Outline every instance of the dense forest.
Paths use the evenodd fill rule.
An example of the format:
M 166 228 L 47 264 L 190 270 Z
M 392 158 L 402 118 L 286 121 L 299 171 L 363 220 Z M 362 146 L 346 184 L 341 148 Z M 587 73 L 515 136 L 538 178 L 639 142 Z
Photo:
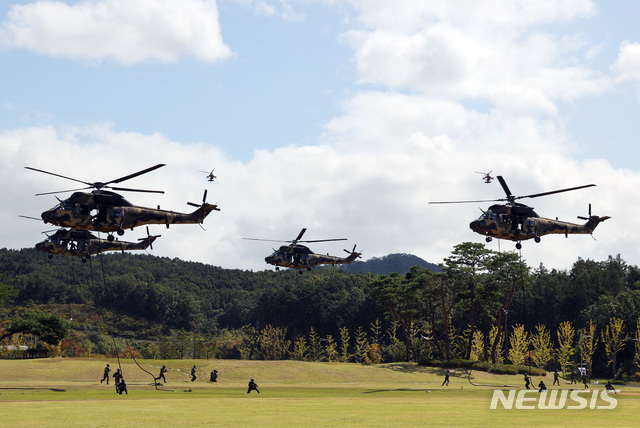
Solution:
M 460 359 L 537 365 L 542 368 L 569 370 L 582 362 L 593 372 L 605 375 L 632 376 L 639 371 L 640 268 L 626 264 L 619 256 L 600 261 L 578 259 L 568 271 L 526 266 L 515 253 L 496 253 L 479 244 L 462 243 L 438 266 L 409 255 L 389 256 L 340 268 L 318 268 L 300 275 L 297 271 L 242 271 L 147 255 L 121 254 L 98 255 L 85 263 L 70 257 L 48 257 L 34 249 L 0 250 L 0 338 L 5 356 L 18 345 L 33 347 L 30 337 L 40 336 L 39 346 L 47 346 L 64 355 L 110 354 L 122 343 L 112 338 L 127 338 L 127 351 L 150 358 L 287 358 L 373 362 L 396 360 L 422 361 Z

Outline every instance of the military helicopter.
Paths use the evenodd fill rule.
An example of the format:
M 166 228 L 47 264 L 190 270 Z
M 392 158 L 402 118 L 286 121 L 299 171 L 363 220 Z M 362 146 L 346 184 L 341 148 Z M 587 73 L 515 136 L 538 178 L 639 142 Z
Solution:
M 494 178 L 490 175 L 492 171 L 492 170 L 487 173 L 481 172 L 477 172 L 476 170 L 476 173 L 484 175 L 483 176 L 482 180 L 483 178 L 484 183 L 489 184 L 491 183 Z
M 201 172 L 207 174 L 207 180 L 210 182 L 212 182 L 217 178 L 213 173 L 214 170 L 212 168 L 211 172 L 204 171 L 200 170 L 199 172 Z
M 309 243 L 336 241 L 345 241 L 347 238 L 312 240 L 302 241 L 301 239 L 307 228 L 303 228 L 299 234 L 294 240 L 288 241 L 263 239 L 249 238 L 242 238 L 249 240 L 276 242 L 289 242 L 291 245 L 283 245 L 264 260 L 269 264 L 275 265 L 277 270 L 282 267 L 298 269 L 299 273 L 303 273 L 303 269 L 309 270 L 318 265 L 331 265 L 350 264 L 361 256 L 362 252 L 356 252 L 355 245 L 351 251 L 345 250 L 350 256 L 343 258 L 335 256 L 317 254 L 312 252 L 307 246 L 297 244 L 300 242 Z
M 37 250 L 49 253 L 49 259 L 55 254 L 76 256 L 81 257 L 84 263 L 93 255 L 109 251 L 117 251 L 144 250 L 149 248 L 153 249 L 152 244 L 159 235 L 149 235 L 149 231 L 147 226 L 147 237 L 139 239 L 140 242 L 136 243 L 121 241 L 111 241 L 99 238 L 93 234 L 86 230 L 60 229 L 43 241 L 34 245 Z
M 485 236 L 486 241 L 490 242 L 493 238 L 505 239 L 515 241 L 517 250 L 522 248 L 521 241 L 532 239 L 539 244 L 542 236 L 550 234 L 564 234 L 567 238 L 569 234 L 591 234 L 600 222 L 607 220 L 609 216 L 600 217 L 591 214 L 591 204 L 589 204 L 589 217 L 578 216 L 579 219 L 586 220 L 585 224 L 577 224 L 540 217 L 533 208 L 517 202 L 515 200 L 526 198 L 533 198 L 596 186 L 592 184 L 521 196 L 514 196 L 511 192 L 502 176 L 496 176 L 506 194 L 506 198 L 491 200 L 465 201 L 435 202 L 428 202 L 432 204 L 473 203 L 499 201 L 505 201 L 507 204 L 495 204 L 491 206 L 476 220 L 470 223 L 470 228 L 475 232 Z
M 108 182 L 96 182 L 92 183 L 30 167 L 24 167 L 27 169 L 67 179 L 85 184 L 84 188 L 35 194 L 37 196 L 68 192 L 74 192 L 68 199 L 62 200 L 55 207 L 42 213 L 41 216 L 45 223 L 49 223 L 59 226 L 82 230 L 96 231 L 108 233 L 108 241 L 114 241 L 113 232 L 123 236 L 125 230 L 143 225 L 154 224 L 166 224 L 167 228 L 172 224 L 201 224 L 210 212 L 214 210 L 219 211 L 218 205 L 206 203 L 207 190 L 205 190 L 202 204 L 197 204 L 190 202 L 186 203 L 198 208 L 193 213 L 182 213 L 165 210 L 135 206 L 116 193 L 105 189 L 109 188 L 113 190 L 154 193 L 164 193 L 163 191 L 113 187 L 111 183 L 119 183 L 149 172 L 166 165 L 160 164 Z M 89 193 L 80 190 L 95 189 Z

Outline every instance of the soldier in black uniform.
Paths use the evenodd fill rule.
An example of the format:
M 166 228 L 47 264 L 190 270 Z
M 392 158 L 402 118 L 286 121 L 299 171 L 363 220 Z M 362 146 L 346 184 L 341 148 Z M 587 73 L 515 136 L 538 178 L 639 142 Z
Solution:
M 191 370 L 191 381 L 194 382 L 197 378 L 196 372 L 197 372 L 196 366 L 195 364 Z
M 608 381 L 605 385 L 605 389 L 608 391 L 612 391 L 617 394 L 617 392 L 612 385 L 610 380 L 608 380 Z
M 109 364 L 106 364 L 106 368 L 105 366 L 104 371 L 103 377 L 101 380 L 101 384 L 105 379 L 107 382 L 108 385 L 109 383 L 109 374 L 111 370 Z
M 164 373 L 168 372 L 167 371 L 166 367 L 164 364 L 160 370 L 159 376 L 154 380 L 159 381 L 161 378 L 165 384 L 166 383 L 166 379 Z
M 557 384 L 560 385 L 559 378 L 559 374 L 557 370 L 555 371 L 554 372 L 554 380 L 553 384 L 554 386 L 557 382 Z
M 247 393 L 249 394 L 252 390 L 258 391 L 256 392 L 260 393 L 258 386 L 254 381 L 253 377 L 248 384 L 248 389 Z
M 211 372 L 210 377 L 210 381 L 213 382 L 217 382 L 217 376 L 218 378 L 217 370 L 215 369 Z
M 586 373 L 583 373 L 581 377 L 583 384 L 586 390 L 587 388 L 588 390 L 588 379 Z
M 543 381 L 541 380 L 538 386 L 539 390 L 539 392 L 541 392 L 545 390 L 547 390 L 547 388 Z
M 526 389 L 532 389 L 530 388 L 531 382 L 530 377 L 525 373 L 524 375 L 525 385 Z
M 442 384 L 443 387 L 446 383 L 447 387 L 449 384 L 450 371 L 447 369 L 445 373 L 445 378 Z
M 116 390 L 117 391 L 118 391 L 118 387 L 120 382 L 123 378 L 123 376 L 119 367 L 114 374 L 113 376 L 115 384 Z

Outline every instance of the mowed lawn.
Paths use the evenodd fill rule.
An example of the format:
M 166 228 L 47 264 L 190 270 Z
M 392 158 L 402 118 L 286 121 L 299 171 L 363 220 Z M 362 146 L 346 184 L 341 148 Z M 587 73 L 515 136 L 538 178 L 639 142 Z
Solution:
M 109 362 L 114 372 L 119 366 L 117 360 L 91 359 L 44 359 L 40 360 L 0 360 L 0 427 L 55 427 L 152 426 L 156 427 L 193 426 L 254 426 L 259 427 L 292 426 L 466 426 L 506 427 L 521 426 L 638 426 L 640 422 L 640 388 L 624 387 L 616 397 L 616 409 L 566 409 L 554 410 L 490 408 L 494 389 L 508 390 L 523 387 L 522 377 L 472 372 L 470 380 L 465 370 L 453 371 L 450 386 L 442 386 L 443 370 L 404 363 L 369 366 L 350 364 L 285 361 L 189 360 L 137 360 L 142 369 L 129 359 L 120 361 L 130 393 L 117 396 L 111 379 L 109 385 L 100 383 L 104 366 Z M 155 388 L 152 376 L 143 369 L 157 375 L 162 364 L 167 364 L 167 383 Z M 255 378 L 261 393 L 246 394 L 249 378 Z M 215 367 L 220 376 L 217 383 L 208 382 L 209 374 Z M 194 363 L 198 369 L 198 379 L 191 383 L 189 372 Z M 560 389 L 576 387 L 563 380 Z M 551 390 L 552 377 L 548 376 L 544 380 Z M 603 385 L 591 385 L 591 390 L 601 390 Z M 533 377 L 535 386 L 541 378 Z M 600 400 L 596 405 L 608 405 Z

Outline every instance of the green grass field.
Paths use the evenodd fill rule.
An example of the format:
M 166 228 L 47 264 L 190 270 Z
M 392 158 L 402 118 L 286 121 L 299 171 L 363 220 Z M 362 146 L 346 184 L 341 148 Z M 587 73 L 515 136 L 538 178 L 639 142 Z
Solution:
M 470 382 L 465 371 L 453 371 L 450 386 L 442 386 L 443 370 L 404 363 L 370 366 L 334 363 L 310 363 L 291 361 L 177 360 L 163 361 L 137 360 L 143 368 L 157 375 L 162 364 L 168 365 L 167 383 L 155 389 L 152 377 L 129 360 L 121 361 L 129 395 L 116 395 L 113 385 L 100 384 L 103 367 L 108 361 L 114 370 L 119 366 L 117 360 L 91 359 L 44 359 L 40 360 L 0 360 L 0 427 L 150 426 L 159 427 L 190 426 L 234 426 L 239 425 L 265 427 L 278 426 L 425 426 L 569 426 L 638 426 L 640 422 L 640 388 L 624 387 L 616 397 L 616 409 L 547 410 L 489 409 L 494 389 L 523 388 L 522 376 L 494 375 L 473 371 Z M 261 394 L 246 393 L 249 378 L 254 378 L 260 387 Z M 190 383 L 188 374 L 193 363 L 199 367 L 199 380 Z M 219 373 L 219 383 L 208 383 L 209 372 L 215 368 Z M 544 380 L 551 390 L 552 378 L 548 375 Z M 559 388 L 568 389 L 572 386 L 564 380 Z M 592 385 L 591 389 L 601 390 L 603 385 Z

